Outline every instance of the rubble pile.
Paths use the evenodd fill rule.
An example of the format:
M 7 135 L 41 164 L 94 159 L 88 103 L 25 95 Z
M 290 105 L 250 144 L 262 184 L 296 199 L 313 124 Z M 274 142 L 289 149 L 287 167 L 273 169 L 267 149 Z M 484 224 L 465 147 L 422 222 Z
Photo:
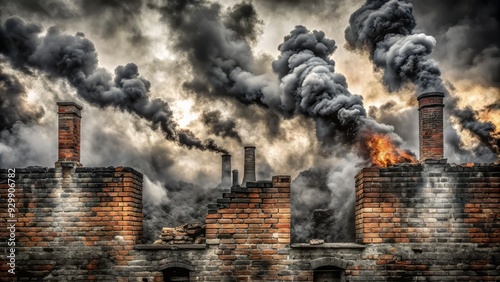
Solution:
M 160 236 L 159 239 L 154 242 L 154 244 L 201 244 L 205 243 L 205 231 L 206 229 L 203 223 L 198 222 L 198 223 L 189 224 L 185 224 L 174 228 L 172 227 L 164 227 Z

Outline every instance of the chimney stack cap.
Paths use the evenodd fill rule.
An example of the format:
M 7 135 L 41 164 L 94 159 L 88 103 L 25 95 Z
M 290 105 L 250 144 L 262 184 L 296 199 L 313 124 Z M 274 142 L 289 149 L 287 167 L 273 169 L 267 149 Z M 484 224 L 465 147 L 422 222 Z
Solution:
M 439 92 L 435 91 L 437 92 L 428 92 L 420 94 L 417 98 L 417 100 L 419 100 L 423 98 L 432 97 L 443 97 L 445 96 L 443 92 Z
M 256 148 L 256 146 L 252 145 L 245 145 L 244 148 Z
M 57 105 L 60 106 L 74 106 L 80 110 L 84 109 L 83 108 L 82 106 L 74 102 L 57 102 Z
M 77 116 L 81 118 L 81 112 L 83 108 L 82 106 L 73 102 L 57 102 L 58 109 L 57 114 L 58 112 L 58 115 L 72 114 Z

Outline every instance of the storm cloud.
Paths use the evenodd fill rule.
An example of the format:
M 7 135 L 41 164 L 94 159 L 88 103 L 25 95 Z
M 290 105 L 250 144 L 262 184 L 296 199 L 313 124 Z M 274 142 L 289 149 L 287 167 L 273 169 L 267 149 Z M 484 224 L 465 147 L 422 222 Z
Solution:
M 78 33 L 74 36 L 64 34 L 56 27 L 49 28 L 45 36 L 39 36 L 42 30 L 40 26 L 33 23 L 28 23 L 19 17 L 11 17 L 4 21 L 0 31 L 0 52 L 9 57 L 13 65 L 27 71 L 29 66 L 39 69 L 50 75 L 67 79 L 77 90 L 78 95 L 91 104 L 101 107 L 114 107 L 124 111 L 132 113 L 151 122 L 151 126 L 155 129 L 159 127 L 165 135 L 166 139 L 176 141 L 181 145 L 189 149 L 193 148 L 218 152 L 227 152 L 222 148 L 216 145 L 213 140 L 207 140 L 203 142 L 197 138 L 187 129 L 179 130 L 177 124 L 172 118 L 172 112 L 167 102 L 157 98 L 152 100 L 149 95 L 151 83 L 139 74 L 137 65 L 131 63 L 116 68 L 114 77 L 105 69 L 98 67 L 98 55 L 92 42 L 84 37 L 83 33 Z
M 202 120 L 204 124 L 210 128 L 209 132 L 218 136 L 225 138 L 231 138 L 235 140 L 242 145 L 242 140 L 240 136 L 236 130 L 237 125 L 235 121 L 229 118 L 224 119 L 220 111 L 218 109 L 213 111 L 207 111 L 203 112 Z
M 245 105 L 256 104 L 263 107 L 273 107 L 280 103 L 275 94 L 276 90 L 270 78 L 263 74 L 256 74 L 257 68 L 251 44 L 258 36 L 260 21 L 252 3 L 241 3 L 224 10 L 220 4 L 203 0 L 169 0 L 162 6 L 149 5 L 150 7 L 159 10 L 171 31 L 172 46 L 175 51 L 185 56 L 193 74 L 192 80 L 184 82 L 185 88 L 197 94 L 211 99 L 222 98 L 228 98 L 235 99 Z
M 44 114 L 44 109 L 30 104 L 27 100 L 27 94 L 25 89 L 17 78 L 13 75 L 9 75 L 3 71 L 2 67 L 0 67 L 0 110 L 2 114 L 0 116 L 0 132 L 6 129 L 9 130 L 18 122 L 26 124 L 37 123 Z

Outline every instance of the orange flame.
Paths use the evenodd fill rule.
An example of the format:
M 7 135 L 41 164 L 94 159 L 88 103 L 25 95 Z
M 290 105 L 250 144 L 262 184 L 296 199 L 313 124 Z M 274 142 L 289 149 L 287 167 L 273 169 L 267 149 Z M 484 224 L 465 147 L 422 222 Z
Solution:
M 381 134 L 374 134 L 368 137 L 366 144 L 370 152 L 370 156 L 373 164 L 380 167 L 385 167 L 400 163 L 417 163 L 418 161 L 414 155 L 410 151 L 406 151 L 398 148 L 393 144 L 388 136 Z

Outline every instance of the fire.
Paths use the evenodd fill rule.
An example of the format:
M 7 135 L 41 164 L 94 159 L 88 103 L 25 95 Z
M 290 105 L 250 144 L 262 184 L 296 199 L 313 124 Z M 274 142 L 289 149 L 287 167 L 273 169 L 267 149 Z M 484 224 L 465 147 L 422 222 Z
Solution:
M 380 167 L 385 167 L 399 163 L 417 163 L 417 159 L 411 152 L 400 149 L 395 146 L 387 135 L 379 134 L 373 134 L 368 137 L 366 144 L 370 152 L 370 156 L 373 164 Z

